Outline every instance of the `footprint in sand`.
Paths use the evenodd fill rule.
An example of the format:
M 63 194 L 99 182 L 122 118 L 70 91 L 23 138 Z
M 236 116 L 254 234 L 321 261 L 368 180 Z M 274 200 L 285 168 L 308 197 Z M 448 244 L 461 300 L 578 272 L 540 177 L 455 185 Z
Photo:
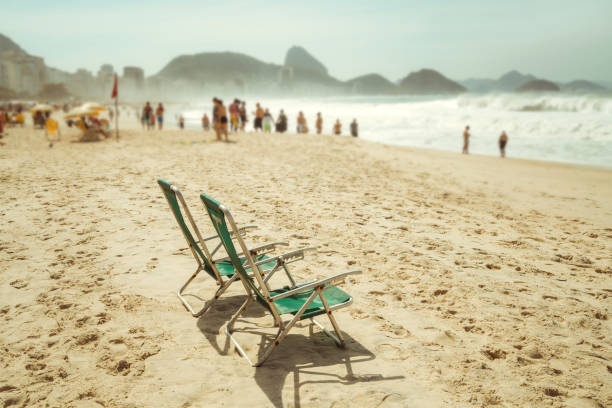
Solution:
M 27 287 L 28 285 L 28 283 L 22 280 L 18 279 L 17 280 L 10 282 L 10 285 L 15 288 L 17 289 L 21 289 Z

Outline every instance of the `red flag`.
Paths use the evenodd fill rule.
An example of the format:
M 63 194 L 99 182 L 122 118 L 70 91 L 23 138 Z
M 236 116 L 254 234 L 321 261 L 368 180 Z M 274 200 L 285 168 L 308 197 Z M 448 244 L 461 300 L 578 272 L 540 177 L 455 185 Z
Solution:
M 114 84 L 112 92 L 111 98 L 117 98 L 118 94 L 118 79 L 117 74 L 115 74 L 114 79 Z

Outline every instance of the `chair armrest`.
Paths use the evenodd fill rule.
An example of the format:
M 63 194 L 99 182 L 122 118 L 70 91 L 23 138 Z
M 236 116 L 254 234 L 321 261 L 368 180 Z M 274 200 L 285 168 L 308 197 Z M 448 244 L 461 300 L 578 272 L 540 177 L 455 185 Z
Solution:
M 360 270 L 354 270 L 341 273 L 328 278 L 323 279 L 313 282 L 301 285 L 295 288 L 281 294 L 272 297 L 271 296 L 269 300 L 273 301 L 294 295 L 301 292 L 314 288 L 319 287 L 332 282 L 345 279 L 346 276 L 353 274 L 360 274 L 363 272 Z
M 316 247 L 307 247 L 285 253 L 271 258 L 263 259 L 255 263 L 255 265 L 259 265 L 266 264 L 272 262 L 276 262 L 281 261 L 281 263 L 290 263 L 304 258 L 304 253 L 308 251 L 316 251 Z
M 247 231 L 250 229 L 255 229 L 259 227 L 255 225 L 247 225 L 249 226 L 245 226 L 238 229 L 240 235 L 242 236 L 246 235 Z M 208 241 L 213 239 L 217 239 L 220 237 L 216 234 L 210 236 L 202 239 L 204 240 L 202 241 Z M 232 231 L 231 229 L 230 234 L 231 237 L 235 235 L 233 229 Z
M 249 252 L 251 255 L 255 255 L 255 256 L 267 253 L 273 252 L 277 246 L 289 246 L 289 243 L 285 242 L 271 242 L 273 243 L 269 243 L 253 248 L 249 248 Z
M 271 243 L 265 244 L 261 246 L 249 249 L 249 253 L 254 256 L 263 254 L 273 252 L 276 246 L 287 246 L 290 244 L 286 242 L 275 242 Z M 221 258 L 213 260 L 213 262 L 220 262 L 225 261 L 230 259 L 229 255 Z M 236 254 L 239 256 L 244 256 L 244 252 L 240 252 Z

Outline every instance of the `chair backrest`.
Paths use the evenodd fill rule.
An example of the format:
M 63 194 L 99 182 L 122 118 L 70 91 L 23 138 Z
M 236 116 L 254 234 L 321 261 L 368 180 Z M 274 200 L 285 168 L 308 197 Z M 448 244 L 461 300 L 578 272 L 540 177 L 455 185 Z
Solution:
M 248 251 L 228 210 L 214 199 L 203 193 L 200 196 L 211 219 L 213 225 L 235 269 L 240 275 L 241 280 L 247 285 L 256 296 L 257 300 L 269 309 L 271 308 L 267 301 L 268 293 L 259 270 L 255 265 L 255 261 Z M 247 261 L 246 266 L 251 269 L 258 285 L 249 276 L 245 268 L 238 255 L 230 234 L 226 220 L 228 219 L 233 230 L 235 239 L 237 240 Z
M 177 194 L 180 194 L 180 191 L 169 183 L 163 180 L 159 179 L 157 181 L 167 200 L 171 210 L 175 217 L 192 252 L 194 257 L 200 266 L 210 275 L 216 279 L 221 279 L 217 275 L 210 261 L 194 237 L 191 231 L 185 222 Z M 202 240 L 197 227 L 191 218 L 189 213 L 189 220 L 194 231 L 200 240 Z M 184 211 L 187 212 L 189 211 L 183 203 Z
M 47 119 L 45 123 L 45 127 L 46 131 L 49 136 L 54 136 L 58 134 L 58 122 L 52 119 Z

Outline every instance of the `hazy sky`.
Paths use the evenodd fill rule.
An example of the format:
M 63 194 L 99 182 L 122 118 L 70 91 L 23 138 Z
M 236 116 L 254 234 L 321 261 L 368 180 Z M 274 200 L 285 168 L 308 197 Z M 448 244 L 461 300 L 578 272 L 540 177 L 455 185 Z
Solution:
M 423 67 L 433 68 L 454 79 L 473 77 L 496 77 L 512 69 L 561 82 L 578 78 L 612 80 L 612 0 L 537 0 L 525 1 L 465 0 L 289 1 L 227 0 L 219 1 L 191 0 L 140 1 L 118 0 L 93 1 L 71 0 L 23 0 L 2 2 L 0 32 L 10 37 L 29 53 L 43 57 L 48 65 L 70 71 L 83 67 L 96 72 L 102 63 L 110 63 L 120 70 L 126 65 L 141 65 L 147 75 L 155 74 L 175 56 L 208 51 L 232 51 L 245 53 L 267 62 L 282 64 L 287 49 L 292 45 L 301 45 L 326 65 L 331 75 L 344 80 L 366 73 L 377 72 L 395 80 Z

